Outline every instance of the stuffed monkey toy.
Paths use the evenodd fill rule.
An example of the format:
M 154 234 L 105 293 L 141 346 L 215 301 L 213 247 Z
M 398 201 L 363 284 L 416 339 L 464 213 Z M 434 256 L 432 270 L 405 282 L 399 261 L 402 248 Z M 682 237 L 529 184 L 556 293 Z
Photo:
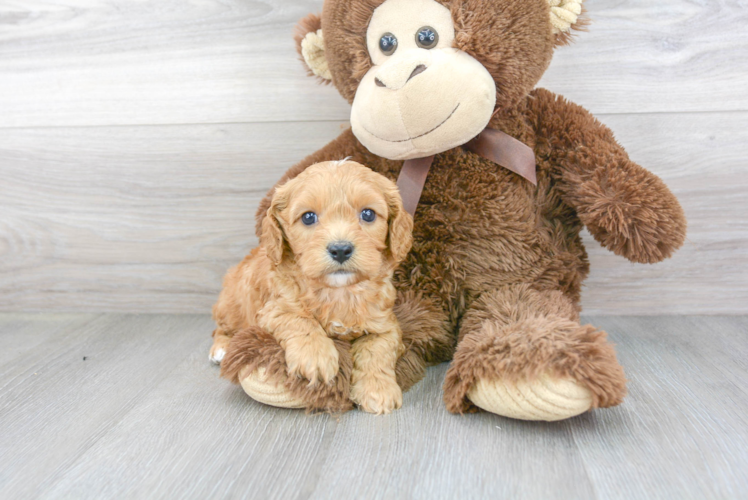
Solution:
M 427 365 L 451 361 L 442 389 L 447 410 L 460 413 L 479 409 L 523 420 L 561 420 L 589 410 L 619 405 L 627 392 L 624 373 L 604 332 L 580 322 L 580 288 L 590 266 L 579 234 L 584 226 L 603 247 L 633 262 L 654 263 L 669 257 L 684 242 L 686 223 L 680 204 L 660 179 L 631 160 L 609 130 L 582 107 L 536 85 L 549 65 L 555 49 L 570 42 L 572 31 L 583 25 L 581 0 L 325 0 L 321 16 L 311 15 L 299 22 L 296 46 L 311 74 L 335 87 L 352 105 L 349 130 L 293 167 L 279 180 L 280 185 L 315 163 L 349 157 L 398 182 L 405 204 L 414 214 L 414 247 L 394 276 L 398 297 L 396 309 L 406 348 L 397 365 L 398 384 L 405 390 L 423 378 Z M 348 409 L 347 351 L 341 346 L 341 374 L 333 386 L 316 386 L 286 377 L 283 350 L 265 331 L 238 332 L 223 361 L 223 375 L 241 384 L 250 396 L 273 405 L 337 411 Z M 258 209 L 258 228 L 267 211 L 272 189 Z

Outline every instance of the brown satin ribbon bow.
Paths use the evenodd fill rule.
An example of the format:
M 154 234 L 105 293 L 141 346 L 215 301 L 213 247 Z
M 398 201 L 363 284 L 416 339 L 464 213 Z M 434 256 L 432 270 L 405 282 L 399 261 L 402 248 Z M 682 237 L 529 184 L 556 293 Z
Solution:
M 486 128 L 481 134 L 463 146 L 470 151 L 494 162 L 526 179 L 534 185 L 537 185 L 535 156 L 532 148 L 507 134 L 498 130 Z M 403 202 L 404 207 L 409 214 L 414 215 L 430 168 L 434 160 L 433 156 L 404 161 L 397 183 Z

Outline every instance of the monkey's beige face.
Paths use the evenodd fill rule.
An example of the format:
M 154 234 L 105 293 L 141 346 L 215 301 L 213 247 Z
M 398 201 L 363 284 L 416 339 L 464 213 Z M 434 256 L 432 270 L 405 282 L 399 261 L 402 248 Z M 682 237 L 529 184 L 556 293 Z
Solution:
M 379 276 L 384 272 L 389 264 L 386 253 L 389 227 L 390 209 L 387 197 L 396 193 L 394 185 L 387 179 L 358 164 L 351 162 L 329 162 L 313 166 L 281 188 L 277 194 L 288 199 L 278 216 L 287 244 L 302 273 L 307 279 L 316 281 L 330 287 L 342 287 Z
M 385 0 L 374 12 L 367 30 L 367 48 L 373 65 L 360 82 L 353 101 L 351 117 L 352 131 L 363 145 L 377 155 L 396 160 L 430 156 L 464 144 L 481 132 L 488 124 L 496 103 L 496 88 L 493 78 L 483 65 L 468 54 L 453 47 L 455 28 L 449 9 L 433 0 Z

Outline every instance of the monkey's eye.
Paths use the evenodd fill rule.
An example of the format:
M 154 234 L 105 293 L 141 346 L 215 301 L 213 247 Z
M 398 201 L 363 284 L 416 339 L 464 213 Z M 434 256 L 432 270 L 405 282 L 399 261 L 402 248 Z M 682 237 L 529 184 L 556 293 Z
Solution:
M 381 38 L 379 44 L 380 49 L 382 53 L 388 56 L 393 54 L 397 48 L 398 41 L 396 37 L 391 33 L 385 33 Z
M 318 219 L 318 217 L 316 213 L 312 212 L 306 212 L 301 216 L 301 220 L 304 225 L 310 226 L 316 223 Z
M 425 26 L 420 28 L 416 34 L 416 42 L 419 47 L 426 49 L 430 49 L 436 46 L 438 42 L 438 34 L 432 27 Z
M 376 218 L 376 214 L 373 210 L 366 208 L 368 209 L 363 209 L 361 212 L 361 219 L 366 222 L 373 222 Z

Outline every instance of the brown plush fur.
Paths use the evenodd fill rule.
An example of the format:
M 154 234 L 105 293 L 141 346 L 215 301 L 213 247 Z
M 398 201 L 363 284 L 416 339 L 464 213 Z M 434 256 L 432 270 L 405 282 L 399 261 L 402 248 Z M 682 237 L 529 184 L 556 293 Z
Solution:
M 396 381 L 396 361 L 404 351 L 401 331 L 394 312 L 396 294 L 392 281 L 393 271 L 411 248 L 412 218 L 405 212 L 395 184 L 357 163 L 340 161 L 317 164 L 277 190 L 264 220 L 260 246 L 226 274 L 223 289 L 212 311 L 217 324 L 211 356 L 223 347 L 226 352 L 224 375 L 235 380 L 242 371 L 241 364 L 266 367 L 273 381 L 288 373 L 291 385 L 303 378 L 307 387 L 302 395 L 310 408 L 328 407 L 342 409 L 339 399 L 349 397 L 363 409 L 375 413 L 387 413 L 402 405 L 402 392 Z M 343 262 L 334 261 L 329 247 L 342 241 L 351 244 L 352 254 Z M 342 354 L 352 359 L 353 368 L 347 372 L 339 367 Z M 302 224 L 301 215 L 310 212 L 318 215 L 312 225 Z M 334 340 L 353 342 L 350 352 L 335 345 Z M 361 214 L 365 208 L 375 212 L 374 220 L 363 220 Z M 260 331 L 268 332 L 275 342 L 270 342 L 265 334 L 253 339 Z M 244 332 L 239 339 L 231 339 L 239 332 Z M 345 375 L 345 383 L 334 380 Z M 284 362 L 278 362 L 279 348 Z M 318 385 L 322 393 L 311 390 Z M 327 396 L 334 400 L 324 403 Z
M 577 308 L 561 291 L 539 291 L 526 284 L 505 286 L 481 296 L 461 320 L 459 345 L 444 383 L 446 404 L 449 411 L 461 412 L 471 408 L 464 396 L 479 378 L 490 380 L 498 378 L 532 380 L 548 372 L 557 377 L 575 379 L 592 391 L 593 407 L 605 407 L 619 404 L 626 392 L 623 371 L 616 361 L 614 349 L 606 340 L 606 334 L 589 325 L 581 326 L 578 321 Z
M 436 155 L 415 216 L 413 250 L 393 275 L 398 294 L 396 313 L 401 324 L 406 351 L 397 365 L 397 380 L 406 388 L 422 378 L 426 365 L 453 359 L 444 387 L 445 400 L 450 411 L 461 412 L 473 408 L 465 394 L 476 379 L 531 378 L 545 372 L 574 379 L 592 392 L 595 407 L 618 405 L 625 394 L 625 377 L 604 332 L 579 324 L 581 285 L 590 267 L 579 233 L 584 225 L 604 247 L 634 262 L 655 263 L 668 257 L 684 242 L 686 222 L 680 205 L 661 180 L 630 160 L 608 129 L 584 109 L 544 89 L 532 90 L 550 61 L 554 46 L 568 42 L 568 37 L 552 35 L 546 0 L 439 0 L 451 9 L 457 30 L 455 44 L 480 61 L 494 75 L 498 92 L 496 113 L 488 126 L 509 134 L 535 150 L 538 181 L 537 188 L 516 174 L 459 147 Z M 364 36 L 372 11 L 382 0 L 326 0 L 321 20 L 326 42 L 326 54 L 336 88 L 351 102 L 360 78 L 370 66 Z M 290 169 L 278 185 L 296 176 L 312 163 L 349 156 L 393 180 L 397 178 L 403 162 L 386 160 L 367 151 L 348 130 L 335 140 Z M 258 224 L 263 219 L 272 189 L 258 210 Z

